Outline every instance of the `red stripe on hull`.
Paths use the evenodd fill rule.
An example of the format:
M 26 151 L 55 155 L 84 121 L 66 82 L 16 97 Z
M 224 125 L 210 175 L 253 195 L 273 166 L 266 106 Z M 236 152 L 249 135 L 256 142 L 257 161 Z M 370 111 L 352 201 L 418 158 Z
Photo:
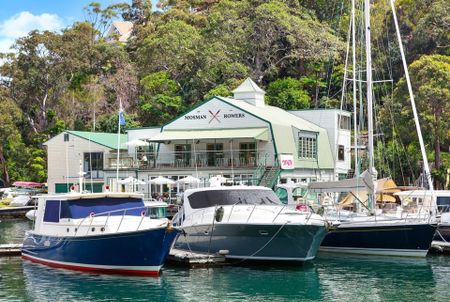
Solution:
M 156 277 L 160 275 L 160 271 L 144 271 L 138 270 L 116 269 L 106 269 L 102 268 L 86 267 L 49 262 L 44 260 L 32 258 L 22 254 L 22 259 L 28 260 L 34 263 L 44 264 L 45 265 L 54 268 L 59 268 L 72 270 L 93 273 L 117 274 L 124 275 L 147 276 L 152 276 Z

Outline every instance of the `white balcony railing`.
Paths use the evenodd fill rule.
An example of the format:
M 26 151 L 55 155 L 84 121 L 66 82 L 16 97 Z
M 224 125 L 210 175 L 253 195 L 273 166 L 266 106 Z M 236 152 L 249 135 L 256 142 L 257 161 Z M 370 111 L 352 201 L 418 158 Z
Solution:
M 264 150 L 242 150 L 240 151 L 200 151 L 194 152 L 176 152 L 154 153 L 145 152 L 129 153 L 121 153 L 119 160 L 119 168 L 160 169 L 179 169 L 206 168 L 251 168 L 269 164 L 269 154 Z M 117 153 L 110 153 L 106 159 L 106 168 L 113 169 L 117 167 Z

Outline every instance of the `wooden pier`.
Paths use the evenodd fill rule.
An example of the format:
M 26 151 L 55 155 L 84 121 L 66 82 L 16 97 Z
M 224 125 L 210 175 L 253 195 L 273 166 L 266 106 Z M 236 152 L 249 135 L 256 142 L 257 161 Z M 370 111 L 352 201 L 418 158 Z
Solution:
M 208 267 L 216 267 L 225 265 L 225 261 L 226 259 L 224 255 L 216 254 L 211 254 L 192 252 L 191 251 L 172 248 L 167 258 L 167 263 L 178 265 L 187 266 L 191 268 Z
M 0 257 L 7 256 L 20 256 L 21 254 L 21 252 L 22 244 L 0 244 Z
M 31 210 L 36 208 L 34 207 L 36 206 L 24 206 L 20 207 L 8 207 L 0 208 L 0 218 L 24 218 L 26 213 Z

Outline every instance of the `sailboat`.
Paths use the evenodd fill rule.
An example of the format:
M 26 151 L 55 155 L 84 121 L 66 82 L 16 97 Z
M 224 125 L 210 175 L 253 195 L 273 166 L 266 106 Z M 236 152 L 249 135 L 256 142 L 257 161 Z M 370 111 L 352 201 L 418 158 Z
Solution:
M 430 247 L 437 225 L 433 213 L 429 215 L 400 218 L 382 215 L 377 211 L 375 197 L 377 193 L 377 173 L 374 163 L 373 105 L 372 101 L 373 91 L 371 46 L 370 11 L 370 0 L 364 0 L 366 68 L 368 135 L 368 144 L 369 164 L 367 170 L 354 178 L 341 181 L 311 183 L 308 187 L 310 192 L 325 194 L 351 192 L 357 192 L 362 190 L 368 192 L 369 197 L 367 205 L 360 203 L 364 211 L 355 212 L 336 210 L 329 210 L 325 212 L 325 218 L 332 222 L 334 229 L 327 235 L 322 243 L 320 250 L 327 252 L 335 252 L 359 254 L 372 254 L 379 255 L 425 257 Z M 390 0 L 398 40 L 407 82 L 413 112 L 425 167 L 425 173 L 432 189 L 431 179 L 413 96 L 397 20 L 395 12 L 394 1 Z M 353 68 L 354 78 L 356 74 L 355 65 L 355 0 L 352 0 L 352 14 Z M 356 108 L 356 102 L 355 93 L 353 93 L 354 108 Z M 353 78 L 353 87 L 356 91 L 356 79 Z M 354 118 L 355 126 L 355 136 L 356 138 L 356 118 Z M 357 148 L 355 148 L 355 156 L 357 156 Z M 357 142 L 355 138 L 355 146 L 357 146 Z

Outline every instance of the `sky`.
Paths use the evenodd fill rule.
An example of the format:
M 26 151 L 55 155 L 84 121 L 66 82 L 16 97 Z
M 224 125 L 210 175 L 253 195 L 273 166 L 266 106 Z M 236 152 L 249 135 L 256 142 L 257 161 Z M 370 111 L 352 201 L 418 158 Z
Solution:
M 131 0 L 0 0 L 0 52 L 7 52 L 17 38 L 28 35 L 26 34 L 33 30 L 43 30 L 58 31 L 69 26 L 75 22 L 84 20 L 83 7 L 87 7 L 90 2 L 100 2 L 103 8 L 111 4 L 121 2 L 131 2 Z M 156 3 L 156 0 L 151 1 Z

